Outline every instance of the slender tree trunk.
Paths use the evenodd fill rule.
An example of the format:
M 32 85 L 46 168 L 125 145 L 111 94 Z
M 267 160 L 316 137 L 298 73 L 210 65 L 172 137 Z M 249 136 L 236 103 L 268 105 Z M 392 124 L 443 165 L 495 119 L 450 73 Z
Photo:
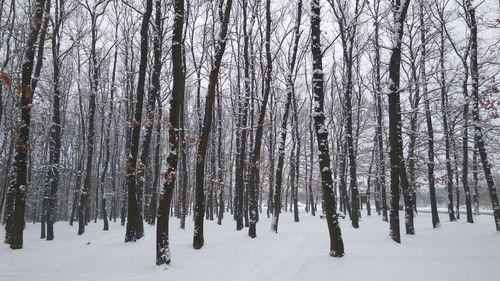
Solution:
M 475 215 L 479 215 L 479 204 L 478 183 L 478 150 L 476 146 L 476 142 L 474 140 L 474 145 L 473 158 L 472 162 L 473 162 L 472 170 L 473 178 L 473 192 L 474 211 Z
M 152 14 L 153 6 L 152 0 L 147 0 L 140 33 L 141 37 L 140 58 L 140 63 L 138 73 L 138 78 L 134 119 L 132 122 L 132 135 L 130 149 L 130 154 L 126 163 L 126 177 L 128 193 L 128 202 L 127 225 L 126 229 L 125 242 L 133 242 L 143 237 L 144 233 L 142 213 L 142 184 L 137 184 L 141 179 L 141 174 L 138 170 L 142 169 L 143 164 L 139 162 L 139 167 L 137 167 L 139 146 L 140 133 L 142 124 L 142 116 L 145 87 L 146 72 L 147 68 L 148 46 L 149 37 L 148 36 L 149 22 Z
M 161 135 L 162 113 L 162 107 L 160 97 L 160 95 L 157 95 L 158 113 L 158 119 L 156 123 L 156 137 L 155 144 L 154 167 L 154 175 L 151 199 L 149 203 L 149 215 L 150 213 L 149 222 L 150 225 L 154 225 L 156 221 L 157 213 L 158 189 L 160 179 L 161 159 L 160 161 L 161 149 Z
M 313 62 L 313 77 L 312 82 L 313 94 L 315 102 L 314 112 L 315 128 L 318 145 L 319 155 L 319 162 L 321 177 L 323 194 L 324 206 L 330 239 L 330 256 L 335 257 L 340 257 L 344 256 L 344 247 L 342 239 L 341 232 L 335 208 L 335 197 L 333 191 L 333 185 L 332 174 L 330 166 L 328 132 L 325 126 L 324 97 L 323 71 L 322 62 L 321 33 L 320 24 L 321 20 L 320 13 L 320 5 L 319 0 L 311 0 L 311 46 Z
M 256 224 L 258 220 L 258 209 L 257 207 L 258 191 L 259 163 L 261 159 L 261 146 L 262 142 L 264 121 L 266 113 L 266 109 L 271 89 L 272 67 L 272 61 L 270 48 L 271 26 L 271 19 L 270 4 L 271 0 L 266 0 L 266 37 L 265 41 L 266 57 L 266 63 L 265 84 L 262 105 L 260 109 L 255 138 L 255 145 L 251 156 L 250 177 L 248 184 L 250 221 L 249 230 L 249 235 L 252 239 L 256 237 Z
M 400 100 L 400 75 L 401 53 L 401 42 L 403 34 L 403 28 L 410 0 L 403 1 L 397 0 L 393 4 L 394 20 L 393 24 L 392 45 L 389 68 L 389 76 L 390 80 L 389 89 L 389 132 L 390 144 L 391 186 L 390 229 L 390 236 L 395 242 L 400 243 L 399 210 L 399 205 L 400 191 L 399 193 L 401 172 L 405 168 L 404 161 L 402 157 L 401 117 Z
M 279 216 L 282 208 L 281 203 L 283 175 L 283 171 L 285 152 L 284 153 L 287 133 L 287 125 L 292 99 L 294 84 L 293 74 L 294 72 L 300 35 L 300 28 L 302 13 L 302 0 L 297 0 L 297 10 L 294 32 L 295 37 L 294 40 L 291 59 L 288 70 L 287 79 L 287 96 L 284 113 L 282 119 L 280 135 L 280 139 L 278 142 L 278 161 L 276 171 L 276 178 L 274 192 L 274 206 L 271 230 L 277 233 L 278 229 Z
M 315 216 L 316 212 L 316 207 L 314 203 L 313 185 L 312 180 L 313 182 L 313 175 L 314 153 L 314 143 L 313 120 L 312 114 L 313 110 L 313 99 L 311 96 L 310 105 L 310 111 L 311 115 L 309 115 L 309 132 L 310 144 L 309 167 L 309 178 L 308 182 L 309 196 L 308 200 L 310 204 L 311 214 L 313 216 Z M 336 185 L 335 183 L 334 192 L 336 196 Z M 336 206 L 333 207 L 336 209 Z
M 430 100 L 428 96 L 426 65 L 427 54 L 426 49 L 426 29 L 424 19 L 424 2 L 421 0 L 419 5 L 420 21 L 421 45 L 421 58 L 420 65 L 422 90 L 424 99 L 425 111 L 427 130 L 427 137 L 428 149 L 427 147 L 428 156 L 427 167 L 431 209 L 432 223 L 434 228 L 439 227 L 440 223 L 439 216 L 437 210 L 436 190 L 435 185 L 434 166 L 435 168 L 434 159 L 434 135 L 430 105 Z
M 244 214 L 245 172 L 246 144 L 248 131 L 247 128 L 248 109 L 251 92 L 250 77 L 249 44 L 249 37 L 247 33 L 247 1 L 243 1 L 242 7 L 243 11 L 243 30 L 244 44 L 243 48 L 244 68 L 244 80 L 245 96 L 241 102 L 240 100 L 239 107 L 240 120 L 238 127 L 240 131 L 239 136 L 239 140 L 237 148 L 237 159 L 235 179 L 235 190 L 236 196 L 235 205 L 236 209 L 235 213 L 236 225 L 236 230 L 241 230 L 244 226 L 243 222 Z
M 184 102 L 185 80 L 182 51 L 182 45 L 184 17 L 184 0 L 176 0 L 174 3 L 174 10 L 175 14 L 174 21 L 174 27 L 172 33 L 172 52 L 173 80 L 172 97 L 170 101 L 170 114 L 169 119 L 170 123 L 169 130 L 169 154 L 167 158 L 167 170 L 165 174 L 165 182 L 163 188 L 163 193 L 160 198 L 156 238 L 156 265 L 169 264 L 171 260 L 169 244 L 169 216 L 170 204 L 175 184 L 178 160 L 180 120 L 179 122 L 181 107 Z M 161 9 L 160 0 L 157 0 L 157 16 Z
M 445 144 L 445 159 L 447 175 L 446 182 L 447 186 L 448 198 L 448 212 L 450 221 L 456 221 L 453 205 L 453 172 L 451 160 L 450 149 L 450 135 L 448 123 L 448 116 L 447 93 L 445 75 L 444 57 L 445 53 L 444 46 L 444 20 L 445 19 L 441 18 L 440 35 L 440 74 L 439 78 L 441 99 L 441 108 L 442 114 L 443 132 Z
M 270 166 L 269 181 L 268 179 L 269 184 L 269 188 L 267 204 L 267 209 L 266 211 L 268 219 L 273 211 L 274 200 L 273 199 L 275 180 L 274 182 L 275 176 L 275 130 L 276 126 L 275 121 L 275 115 L 273 101 L 274 103 L 274 92 L 271 92 L 271 97 L 269 115 L 270 115 L 269 122 L 269 152 L 269 162 Z
M 163 27 L 162 22 L 161 5 L 160 1 L 156 1 L 155 6 L 155 29 L 153 41 L 153 65 L 151 77 L 151 87 L 149 90 L 146 113 L 145 128 L 145 133 L 143 139 L 139 165 L 137 175 L 137 186 L 140 193 L 143 189 L 147 190 L 146 195 L 150 199 L 146 202 L 147 214 L 148 212 L 147 220 L 151 222 L 149 211 L 152 208 L 148 208 L 153 196 L 151 192 L 151 186 L 150 182 L 146 180 L 145 175 L 150 169 L 149 165 L 151 141 L 153 136 L 153 129 L 155 124 L 154 120 L 155 112 L 155 104 L 158 99 L 158 96 L 160 92 L 160 80 L 162 68 L 162 59 L 161 54 L 162 48 L 161 44 L 162 40 Z M 139 208 L 142 204 L 138 204 Z
M 204 188 L 205 160 L 212 120 L 213 108 L 215 97 L 215 91 L 218 81 L 218 76 L 223 55 L 225 50 L 231 9 L 232 5 L 232 0 L 227 0 L 218 40 L 215 50 L 212 67 L 210 73 L 208 86 L 205 105 L 205 113 L 203 121 L 203 128 L 198 148 L 196 160 L 196 184 L 195 197 L 194 230 L 193 245 L 194 249 L 200 249 L 204 243 L 203 227 L 204 209 Z
M 53 20 L 53 34 L 51 38 L 52 44 L 53 70 L 53 108 L 52 125 L 50 129 L 49 151 L 49 169 L 47 177 L 47 182 L 50 186 L 47 209 L 47 215 L 46 219 L 47 225 L 47 240 L 54 240 L 54 231 L 53 226 L 56 220 L 57 194 L 59 183 L 59 166 L 61 150 L 61 127 L 60 104 L 60 64 L 59 51 L 60 43 L 59 32 L 61 24 L 60 3 L 59 1 L 55 1 L 55 8 Z
M 374 146 L 372 150 L 372 154 L 369 167 L 367 182 L 366 197 L 366 202 L 367 216 L 371 216 L 371 205 L 370 201 L 371 193 L 371 180 L 373 168 L 373 165 L 376 153 L 376 140 L 374 143 Z
M 87 153 L 86 158 L 86 171 L 84 179 L 84 183 L 80 199 L 78 213 L 79 222 L 78 235 L 84 234 L 86 222 L 88 221 L 89 207 L 88 208 L 91 186 L 91 179 L 92 175 L 95 135 L 95 126 L 94 122 L 96 109 L 96 97 L 98 89 L 98 85 L 99 67 L 97 59 L 96 42 L 97 44 L 97 20 L 98 16 L 96 15 L 95 6 L 93 10 L 88 8 L 91 20 L 91 36 L 90 67 L 91 73 L 89 105 L 88 122 Z
M 34 4 L 35 9 L 31 19 L 30 32 L 27 41 L 22 68 L 21 79 L 21 85 L 19 94 L 21 98 L 20 100 L 21 122 L 17 130 L 17 139 L 15 149 L 15 157 L 13 165 L 13 179 L 9 187 L 10 198 L 13 202 L 7 202 L 14 205 L 13 214 L 8 214 L 9 217 L 7 221 L 6 232 L 6 242 L 10 244 L 11 249 L 18 249 L 23 248 L 23 234 L 25 219 L 26 194 L 28 190 L 27 165 L 27 161 L 29 150 L 30 127 L 31 119 L 31 111 L 33 96 L 31 86 L 35 53 L 36 43 L 41 26 L 44 9 L 45 0 L 36 0 Z
M 296 147 L 295 157 L 291 157 L 291 163 L 294 163 L 294 169 L 292 169 L 292 174 L 293 172 L 292 179 L 293 195 L 291 199 L 291 205 L 293 205 L 294 222 L 299 222 L 298 197 L 298 188 L 300 172 L 300 163 L 301 143 L 300 134 L 298 128 L 298 118 L 296 97 L 294 92 L 292 95 L 292 99 L 294 127 L 293 132 L 294 130 L 294 143 Z
M 471 37 L 471 67 L 472 89 L 471 93 L 473 104 L 473 108 L 472 112 L 475 131 L 475 141 L 477 146 L 490 196 L 496 228 L 497 231 L 500 231 L 500 207 L 494 183 L 493 176 L 491 171 L 492 167 L 487 155 L 482 129 L 480 124 L 479 107 L 479 75 L 478 56 L 477 27 L 475 13 L 475 7 L 472 2 L 472 0 L 466 0 L 467 9 L 469 14 Z
M 109 230 L 109 225 L 107 215 L 106 203 L 105 180 L 107 173 L 109 165 L 111 151 L 110 150 L 110 142 L 112 122 L 114 107 L 114 95 L 116 88 L 115 84 L 118 49 L 119 48 L 115 48 L 112 71 L 111 83 L 110 98 L 108 108 L 109 109 L 108 116 L 108 122 L 106 128 L 106 134 L 104 144 L 105 152 L 105 156 L 104 165 L 101 177 L 101 188 L 102 192 L 101 201 L 101 205 L 103 221 L 103 230 L 105 231 Z M 117 41 L 118 24 L 115 28 L 115 41 Z M 114 167 L 111 168 L 114 169 Z
M 81 160 L 85 150 L 86 138 L 85 125 L 83 107 L 82 94 L 81 90 L 80 83 L 77 83 L 78 93 L 78 101 L 80 113 L 79 126 L 79 133 L 82 137 L 78 144 L 78 155 Z M 73 222 L 76 217 L 76 213 L 80 202 L 80 195 L 82 175 L 83 171 L 84 161 L 78 161 L 78 164 L 76 170 L 77 175 L 76 176 L 73 204 L 69 223 L 72 227 Z M 79 56 L 78 54 L 77 74 L 80 78 L 80 70 L 81 66 Z
M 217 166 L 218 167 L 217 174 L 217 181 L 219 193 L 219 202 L 218 219 L 217 224 L 220 225 L 222 224 L 225 203 L 224 198 L 224 191 L 225 183 L 223 177 L 223 173 L 224 169 L 223 164 L 223 157 L 224 155 L 222 150 L 223 142 L 223 134 L 222 99 L 222 94 L 217 90 L 217 134 L 218 132 L 217 141 L 218 139 L 217 148 L 217 157 L 218 161 Z
M 382 100 L 381 71 L 380 46 L 379 39 L 379 31 L 380 25 L 379 16 L 380 2 L 378 0 L 374 2 L 376 14 L 375 13 L 374 32 L 375 62 L 375 78 L 376 100 L 376 118 L 377 120 L 376 133 L 378 149 L 377 166 L 377 178 L 379 194 L 381 203 L 382 215 L 383 221 L 388 221 L 388 213 L 385 176 L 385 158 L 383 136 L 383 119 Z
M 181 177 L 180 185 L 181 199 L 181 211 L 180 228 L 185 230 L 185 222 L 188 211 L 188 200 L 187 195 L 188 181 L 187 158 L 187 146 L 185 132 L 186 132 L 185 117 L 185 105 L 183 102 L 180 109 L 180 124 L 181 128 L 180 135 L 182 143 L 181 143 L 180 147 L 181 165 L 180 163 L 181 169 L 180 175 Z

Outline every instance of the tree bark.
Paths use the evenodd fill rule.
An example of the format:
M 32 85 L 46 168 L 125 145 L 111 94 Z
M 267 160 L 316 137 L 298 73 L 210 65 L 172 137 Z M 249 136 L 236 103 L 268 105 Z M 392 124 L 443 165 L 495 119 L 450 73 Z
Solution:
M 13 213 L 7 215 L 10 217 L 7 221 L 6 232 L 6 242 L 10 244 L 10 249 L 19 249 L 23 248 L 23 236 L 25 217 L 26 196 L 28 189 L 28 180 L 27 175 L 28 169 L 27 164 L 30 142 L 29 144 L 30 134 L 31 112 L 33 97 L 33 93 L 31 87 L 34 60 L 36 48 L 36 43 L 43 20 L 44 8 L 45 0 L 36 0 L 34 4 L 35 9 L 31 19 L 30 32 L 27 40 L 22 67 L 20 89 L 19 93 L 21 97 L 20 102 L 21 119 L 17 131 L 17 137 L 15 149 L 15 157 L 13 165 L 13 179 L 9 188 L 10 199 L 14 202 L 7 202 L 14 205 Z
M 389 129 L 390 147 L 391 183 L 390 187 L 391 193 L 390 222 L 390 236 L 395 242 L 400 243 L 399 211 L 399 207 L 400 191 L 399 193 L 401 172 L 405 167 L 402 155 L 401 119 L 400 98 L 400 75 L 401 53 L 401 42 L 403 34 L 403 26 L 407 13 L 410 0 L 397 0 L 393 3 L 394 21 L 392 40 L 392 44 L 389 68 L 389 76 L 390 80 L 389 89 Z
M 47 209 L 47 215 L 46 219 L 47 225 L 47 240 L 54 240 L 54 231 L 53 227 L 56 217 L 57 192 L 59 183 L 59 166 L 61 150 L 61 127 L 60 104 L 61 93 L 60 86 L 60 59 L 59 57 L 60 41 L 59 33 L 61 25 L 60 2 L 56 0 L 53 21 L 53 34 L 51 38 L 52 43 L 53 77 L 53 109 L 52 124 L 50 130 L 49 151 L 49 169 L 47 177 L 47 182 L 50 186 Z
M 125 242 L 133 242 L 143 237 L 144 233 L 142 213 L 142 186 L 136 183 L 142 179 L 138 179 L 138 169 L 137 165 L 139 145 L 140 134 L 142 123 L 142 119 L 143 103 L 145 91 L 145 85 L 148 51 L 148 47 L 149 35 L 148 37 L 149 22 L 152 14 L 153 6 L 152 0 L 146 0 L 146 8 L 143 17 L 140 34 L 141 38 L 140 51 L 140 63 L 138 71 L 138 78 L 135 109 L 134 118 L 132 122 L 132 135 L 130 147 L 130 152 L 126 164 L 126 176 L 128 195 L 128 207 L 126 233 L 125 238 Z M 139 166 L 143 165 L 139 162 Z
M 440 20 L 440 47 L 439 52 L 440 56 L 439 60 L 440 68 L 439 79 L 441 99 L 441 108 L 442 116 L 443 132 L 445 144 L 445 156 L 446 170 L 447 174 L 446 183 L 448 195 L 448 212 L 450 221 L 456 221 L 453 205 L 453 172 L 451 160 L 450 149 L 450 135 L 448 121 L 448 111 L 446 81 L 445 74 L 444 57 L 445 53 L 444 38 L 445 34 L 444 33 L 444 10 L 439 10 Z
M 258 211 L 257 201 L 258 197 L 258 188 L 259 166 L 261 159 L 261 147 L 264 129 L 263 128 L 267 105 L 271 89 L 272 69 L 272 61 L 270 48 L 271 26 L 271 19 L 270 4 L 271 0 L 266 0 L 266 36 L 265 40 L 266 60 L 265 86 L 264 87 L 263 101 L 260 109 L 256 132 L 255 139 L 255 143 L 251 157 L 250 172 L 250 178 L 248 183 L 249 191 L 249 210 L 250 214 L 249 229 L 248 235 L 252 238 L 256 238 L 256 227 Z
M 302 12 L 302 1 L 298 0 L 297 5 L 297 10 L 294 32 L 294 40 L 291 59 L 288 70 L 287 79 L 287 96 L 284 113 L 282 119 L 280 135 L 280 139 L 278 143 L 278 161 L 276 169 L 276 181 L 275 181 L 273 205 L 274 205 L 273 216 L 271 226 L 271 230 L 277 233 L 278 229 L 279 215 L 281 212 L 282 207 L 281 203 L 283 175 L 283 171 L 285 152 L 284 153 L 287 133 L 287 125 L 294 88 L 294 81 L 293 76 L 296 60 L 299 40 L 300 38 L 300 28 Z
M 178 160 L 180 119 L 179 121 L 181 107 L 184 102 L 185 80 L 182 51 L 182 45 L 184 17 L 184 0 L 176 0 L 174 3 L 174 10 L 175 14 L 174 21 L 174 27 L 172 33 L 172 52 L 173 80 L 172 97 L 170 101 L 169 132 L 169 154 L 167 158 L 167 170 L 165 174 L 165 182 L 163 188 L 163 193 L 160 198 L 158 212 L 156 240 L 156 265 L 168 264 L 171 262 L 169 242 L 169 216 L 170 204 L 175 186 Z M 157 0 L 157 14 L 160 9 L 160 0 Z
M 204 243 L 203 227 L 204 211 L 204 190 L 205 160 L 212 120 L 213 110 L 213 106 L 215 98 L 215 89 L 218 82 L 218 76 L 222 60 L 226 45 L 229 21 L 232 4 L 232 0 L 227 0 L 220 31 L 213 58 L 213 63 L 210 72 L 209 80 L 206 98 L 202 132 L 198 146 L 198 150 L 196 160 L 196 188 L 195 192 L 194 229 L 193 245 L 194 249 L 200 249 Z
M 427 41 L 426 36 L 426 31 L 424 19 L 424 2 L 421 0 L 419 5 L 420 21 L 421 49 L 421 54 L 420 69 L 421 73 L 422 89 L 424 100 L 425 111 L 427 130 L 427 140 L 428 146 L 427 150 L 428 154 L 427 168 L 427 172 L 429 187 L 431 209 L 432 223 L 434 228 L 439 227 L 440 223 L 437 207 L 434 168 L 435 167 L 434 160 L 434 135 L 432 119 L 432 115 L 430 107 L 430 101 L 428 95 L 426 65 L 427 54 L 426 49 L 426 45 Z
M 486 180 L 492 204 L 493 213 L 496 229 L 498 231 L 500 231 L 500 207 L 491 171 L 492 167 L 489 161 L 485 146 L 485 142 L 483 136 L 482 128 L 480 124 L 479 107 L 479 74 L 478 57 L 477 26 L 475 14 L 475 7 L 472 2 L 472 0 L 466 0 L 466 4 L 469 15 L 470 22 L 471 42 L 471 67 L 472 89 L 471 95 L 473 103 L 473 108 L 472 112 L 475 132 L 475 140 L 478 150 Z
M 332 173 L 330 167 L 328 132 L 325 125 L 324 98 L 324 87 L 322 63 L 321 33 L 320 24 L 321 20 L 320 13 L 320 5 L 319 0 L 311 0 L 311 46 L 313 62 L 313 74 L 312 85 L 315 104 L 314 111 L 315 128 L 319 153 L 319 165 L 321 176 L 325 214 L 325 218 L 328 226 L 330 239 L 330 256 L 335 257 L 340 257 L 344 256 L 344 247 L 337 215 L 335 208 L 335 198 L 333 190 L 333 186 Z

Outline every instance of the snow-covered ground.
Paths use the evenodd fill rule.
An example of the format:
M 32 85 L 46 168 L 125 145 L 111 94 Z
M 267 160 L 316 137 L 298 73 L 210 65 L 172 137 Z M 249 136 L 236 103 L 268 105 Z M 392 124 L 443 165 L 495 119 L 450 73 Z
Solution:
M 171 225 L 172 264 L 167 267 L 155 266 L 155 227 L 145 225 L 146 237 L 135 243 L 124 243 L 124 228 L 117 223 L 111 223 L 109 232 L 102 231 L 102 222 L 90 223 L 85 234 L 81 237 L 76 234 L 77 228 L 62 222 L 56 223 L 56 239 L 51 242 L 39 239 L 39 224 L 27 224 L 24 249 L 13 251 L 4 244 L 0 245 L 0 281 L 57 281 L 86 280 L 93 281 L 132 280 L 136 281 L 175 280 L 235 281 L 300 280 L 310 281 L 329 280 L 347 281 L 376 280 L 416 280 L 421 281 L 500 280 L 500 234 L 495 231 L 493 219 L 487 215 L 475 217 L 476 224 L 468 224 L 463 221 L 453 223 L 447 222 L 445 216 L 441 214 L 442 226 L 438 229 L 432 229 L 430 214 L 420 214 L 416 219 L 416 236 L 402 235 L 402 244 L 398 245 L 388 238 L 388 224 L 383 222 L 379 216 L 363 217 L 358 230 L 353 229 L 347 220 L 341 221 L 346 253 L 346 257 L 339 259 L 328 256 L 328 235 L 325 221 L 304 213 L 300 215 L 301 223 L 294 223 L 290 212 L 280 216 L 279 235 L 269 231 L 270 221 L 263 214 L 257 226 L 258 236 L 255 240 L 248 238 L 246 230 L 237 232 L 233 221 L 228 214 L 221 227 L 212 221 L 205 221 L 205 246 L 200 250 L 192 250 L 192 221 L 188 222 L 186 231 L 178 229 L 176 218 Z M 3 238 L 4 230 L 0 234 Z

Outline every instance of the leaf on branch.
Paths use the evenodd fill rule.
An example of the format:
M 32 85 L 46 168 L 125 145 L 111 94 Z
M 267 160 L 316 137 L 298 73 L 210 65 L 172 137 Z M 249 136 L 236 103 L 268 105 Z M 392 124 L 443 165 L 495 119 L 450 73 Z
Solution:
M 136 120 L 133 120 L 132 123 L 132 127 L 135 128 L 139 128 L 141 126 L 141 122 Z
M 12 84 L 12 80 L 8 73 L 4 71 L 2 71 L 0 75 L 0 81 L 5 85 L 8 87 L 10 87 Z
M 21 84 L 20 80 L 17 84 L 17 89 L 16 89 L 19 96 L 23 97 L 23 94 L 24 94 L 24 97 L 28 99 L 32 97 L 32 93 L 31 89 L 29 85 L 26 85 L 25 93 L 24 93 L 23 92 L 22 82 Z

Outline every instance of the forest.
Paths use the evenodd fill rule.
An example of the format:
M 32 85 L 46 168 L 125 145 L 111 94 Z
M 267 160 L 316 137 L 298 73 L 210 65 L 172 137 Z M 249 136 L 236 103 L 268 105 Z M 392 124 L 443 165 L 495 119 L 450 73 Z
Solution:
M 169 265 L 172 260 L 170 235 L 174 228 L 190 233 L 193 252 L 211 244 L 208 234 L 224 223 L 254 239 L 266 232 L 277 234 L 288 214 L 300 226 L 305 216 L 314 216 L 320 223 L 313 224 L 328 232 L 328 256 L 340 258 L 349 255 L 349 245 L 344 243 L 342 232 L 349 227 L 362 232 L 375 218 L 396 245 L 403 246 L 402 237 L 420 234 L 416 217 L 438 230 L 443 223 L 466 221 L 468 229 L 476 227 L 478 219 L 487 221 L 489 230 L 500 233 L 500 207 L 497 194 L 500 177 L 500 2 L 489 0 L 307 0 L 206 0 L 0 0 L 0 218 L 4 242 L 11 249 L 26 249 L 31 241 L 24 236 L 29 224 L 35 224 L 39 238 L 59 243 L 61 224 L 70 225 L 74 238 L 85 237 L 93 224 L 105 232 L 117 227 L 125 244 L 141 242 L 147 229 L 155 228 L 155 265 Z

